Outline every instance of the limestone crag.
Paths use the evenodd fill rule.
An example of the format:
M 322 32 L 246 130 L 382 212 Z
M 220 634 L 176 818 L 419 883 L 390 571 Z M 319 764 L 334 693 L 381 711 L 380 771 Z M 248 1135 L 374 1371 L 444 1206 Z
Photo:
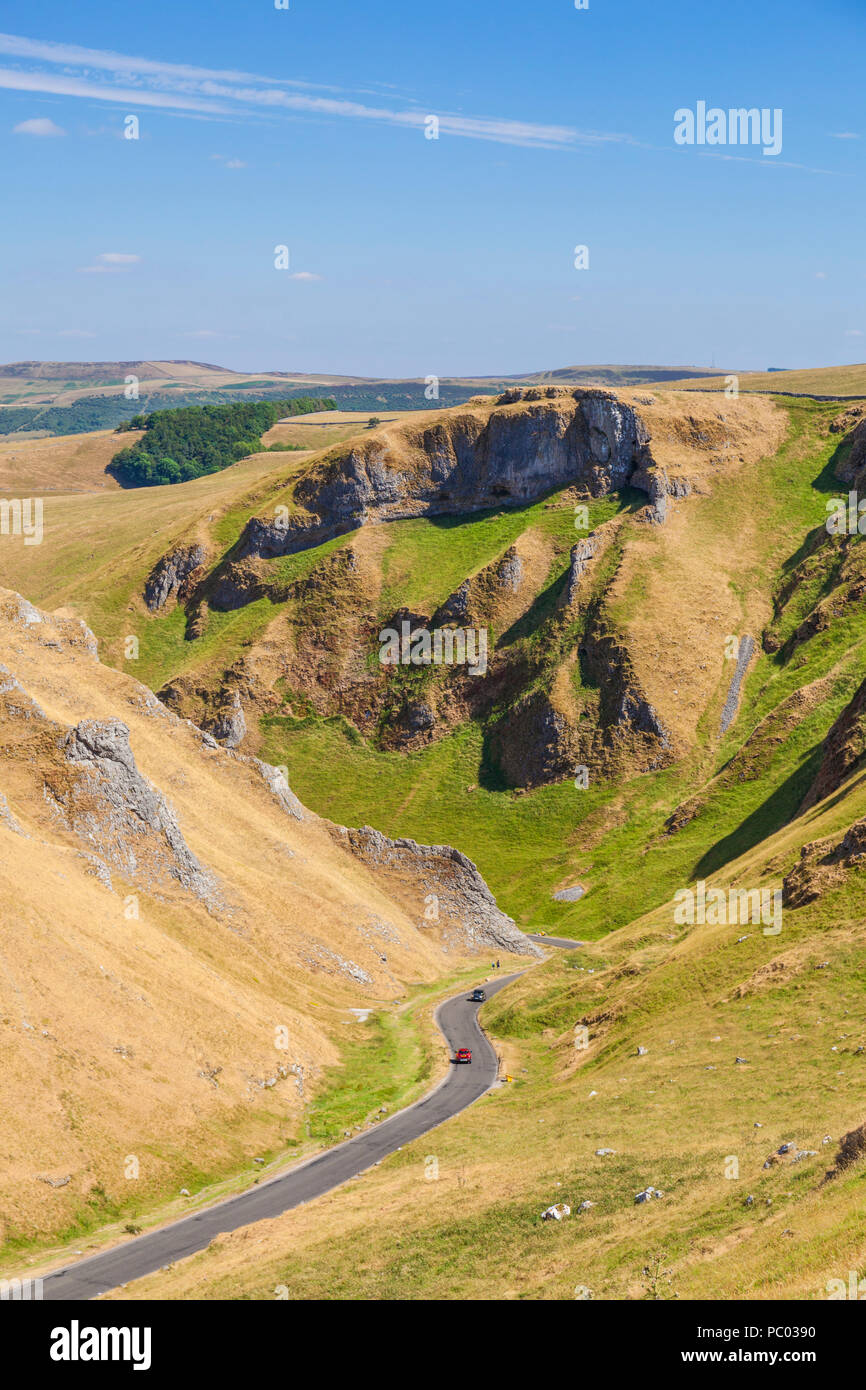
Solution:
M 305 820 L 308 814 L 299 799 L 290 788 L 284 771 L 254 757 L 250 761 L 268 785 L 269 789 L 286 812 L 295 819 L 300 821 Z
M 464 626 L 483 625 L 496 619 L 504 601 L 519 591 L 524 575 L 524 564 L 515 546 L 511 546 L 501 557 L 470 578 L 465 579 L 432 616 L 429 624 L 432 629 L 448 625 Z
M 802 846 L 799 860 L 783 880 L 783 903 L 786 907 L 797 908 L 815 900 L 828 891 L 844 883 L 848 871 L 866 858 L 866 818 L 853 823 L 838 842 L 827 840 L 811 842 Z
M 495 761 L 509 786 L 532 788 L 560 781 L 574 773 L 575 766 L 580 762 L 578 737 L 571 723 L 564 713 L 554 707 L 546 691 L 536 691 L 520 702 L 494 726 L 491 735 L 491 748 Z
M 144 597 L 148 609 L 153 612 L 161 610 L 170 598 L 183 597 L 192 575 L 205 564 L 206 550 L 200 543 L 174 549 L 158 561 L 145 584 Z
M 587 571 L 590 561 L 597 554 L 598 543 L 595 533 L 591 533 L 586 537 L 580 540 L 571 548 L 569 567 L 560 601 L 564 607 L 571 607 L 576 600 L 581 581 Z
M 101 858 L 133 882 L 143 879 L 149 885 L 173 878 L 187 891 L 209 904 L 216 905 L 216 879 L 204 869 L 185 842 L 174 813 L 160 792 L 140 774 L 130 746 L 128 726 L 118 720 L 85 720 L 61 738 L 61 751 L 72 776 L 46 775 L 45 795 L 71 831 Z
M 226 748 L 235 749 L 240 745 L 247 733 L 246 721 L 238 690 L 234 690 L 230 694 L 227 702 L 210 725 L 208 730 L 214 738 Z
M 801 813 L 815 805 L 840 787 L 845 780 L 863 763 L 866 751 L 866 680 L 863 680 L 849 703 L 842 711 L 830 729 L 824 741 L 822 758 L 818 773 L 800 808 Z
M 454 942 L 457 949 L 486 950 L 540 956 L 540 951 L 497 906 L 494 898 L 474 863 L 458 850 L 448 846 L 423 846 L 410 839 L 390 839 L 369 826 L 353 829 L 335 825 L 334 834 L 346 848 L 371 868 L 388 876 L 391 891 L 402 896 L 409 910 L 415 912 L 422 927 L 429 926 Z
M 384 431 L 329 456 L 300 479 L 294 491 L 295 512 L 287 519 L 251 518 L 242 546 L 242 554 L 270 558 L 306 549 L 368 523 L 428 515 L 464 514 L 488 508 L 523 505 L 567 485 L 577 485 L 590 495 L 600 497 L 631 483 L 662 494 L 664 481 L 655 481 L 647 429 L 633 408 L 606 391 L 587 389 L 532 388 L 508 391 L 490 408 L 454 411 L 449 418 L 424 427 L 409 425 Z

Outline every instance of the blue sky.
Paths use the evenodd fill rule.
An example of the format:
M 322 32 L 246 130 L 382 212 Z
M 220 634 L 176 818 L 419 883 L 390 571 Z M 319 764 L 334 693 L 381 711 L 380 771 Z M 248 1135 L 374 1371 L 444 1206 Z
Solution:
M 282 11 L 269 0 L 150 0 L 145 7 L 86 0 L 76 4 L 6 0 L 0 23 L 0 145 L 7 202 L 3 231 L 0 360 L 191 358 L 248 370 L 275 369 L 385 375 L 506 374 L 584 362 L 711 364 L 745 370 L 866 360 L 863 72 L 866 13 L 862 0 L 731 0 L 713 5 L 687 0 L 593 0 L 580 12 L 571 0 L 440 0 L 430 6 L 400 0 L 294 0 Z M 673 112 L 698 104 L 783 110 L 783 149 L 776 158 L 753 146 L 676 146 Z M 576 244 L 589 246 L 589 270 L 573 268 Z M 276 245 L 290 248 L 289 271 L 273 268 Z M 139 117 L 140 139 L 122 138 L 127 115 Z M 424 139 L 427 115 L 439 116 L 439 140 Z

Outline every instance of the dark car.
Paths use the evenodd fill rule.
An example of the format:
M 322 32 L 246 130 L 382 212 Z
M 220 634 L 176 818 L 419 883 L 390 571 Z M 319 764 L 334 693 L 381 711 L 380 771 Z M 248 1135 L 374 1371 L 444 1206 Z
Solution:
M 461 1048 L 456 1051 L 455 1060 L 456 1063 L 471 1063 L 472 1057 L 471 1049 L 465 1048 Z
M 486 1000 L 486 991 L 482 988 L 478 987 L 473 992 L 471 996 L 471 1002 L 482 1002 Z

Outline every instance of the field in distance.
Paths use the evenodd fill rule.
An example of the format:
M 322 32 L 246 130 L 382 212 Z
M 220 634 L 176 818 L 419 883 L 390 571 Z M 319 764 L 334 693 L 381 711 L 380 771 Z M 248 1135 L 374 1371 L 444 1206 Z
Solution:
M 866 363 L 830 367 L 739 373 L 739 388 L 743 391 L 772 393 L 785 392 L 832 396 L 866 397 Z M 725 375 L 703 377 L 699 383 L 693 379 L 659 382 L 661 389 L 687 390 L 692 389 L 724 391 L 726 383 Z

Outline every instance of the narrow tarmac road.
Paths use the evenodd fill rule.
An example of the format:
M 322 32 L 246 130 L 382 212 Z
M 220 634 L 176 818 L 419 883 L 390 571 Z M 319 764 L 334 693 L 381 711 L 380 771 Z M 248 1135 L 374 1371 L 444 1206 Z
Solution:
M 478 1023 L 479 1005 L 471 1002 L 469 989 L 440 1005 L 435 1018 L 453 1054 L 460 1047 L 470 1047 L 473 1061 L 468 1065 L 452 1065 L 444 1081 L 426 1097 L 368 1130 L 238 1195 L 44 1276 L 43 1299 L 64 1301 L 87 1300 L 186 1257 L 204 1248 L 219 1234 L 275 1216 L 328 1192 L 466 1108 L 490 1089 L 497 1077 L 497 1056 Z M 520 972 L 484 984 L 488 997 L 518 977 Z
M 576 940 L 551 936 L 545 934 L 527 933 L 527 937 L 542 946 L 551 946 L 562 949 L 577 949 L 583 946 L 584 942 Z

